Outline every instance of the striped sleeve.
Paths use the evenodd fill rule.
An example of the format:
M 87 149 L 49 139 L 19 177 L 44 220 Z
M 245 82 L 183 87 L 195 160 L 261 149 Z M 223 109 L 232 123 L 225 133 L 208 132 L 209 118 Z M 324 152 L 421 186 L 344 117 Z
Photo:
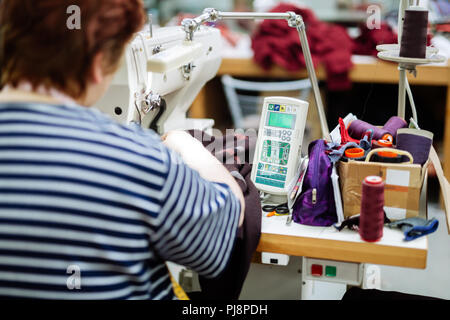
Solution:
M 151 240 L 156 251 L 162 258 L 191 268 L 203 276 L 213 278 L 218 276 L 226 266 L 232 251 L 238 226 L 240 211 L 240 202 L 227 185 L 223 184 L 210 182 L 202 178 L 197 171 L 193 170 L 184 163 L 179 155 L 163 146 L 164 161 L 167 165 L 167 177 L 161 193 L 161 209 L 158 215 L 158 224 Z

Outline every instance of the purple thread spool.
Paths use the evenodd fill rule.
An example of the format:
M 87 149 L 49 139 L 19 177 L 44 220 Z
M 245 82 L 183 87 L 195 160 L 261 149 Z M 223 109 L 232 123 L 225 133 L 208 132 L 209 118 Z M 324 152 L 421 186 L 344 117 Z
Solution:
M 404 20 L 402 37 L 401 38 L 400 57 L 417 58 L 425 58 L 426 56 L 427 33 L 428 21 L 428 11 L 424 8 L 416 6 L 411 6 L 409 9 L 405 10 L 405 15 Z
M 413 129 L 407 128 L 397 130 L 397 149 L 404 150 L 410 152 L 413 157 L 413 163 L 422 165 L 428 160 L 433 140 L 433 133 L 425 130 Z
M 396 116 L 394 116 L 390 118 L 383 127 L 383 129 L 387 131 L 395 138 L 397 134 L 397 131 L 402 128 L 406 128 L 408 125 L 408 124 L 405 120 L 400 117 Z
M 367 129 L 373 129 L 374 131 L 373 140 L 377 140 L 382 139 L 385 134 L 391 134 L 386 129 L 380 128 L 377 127 L 361 120 L 355 120 L 350 123 L 350 124 L 348 128 L 348 132 L 351 137 L 355 139 L 362 139 Z

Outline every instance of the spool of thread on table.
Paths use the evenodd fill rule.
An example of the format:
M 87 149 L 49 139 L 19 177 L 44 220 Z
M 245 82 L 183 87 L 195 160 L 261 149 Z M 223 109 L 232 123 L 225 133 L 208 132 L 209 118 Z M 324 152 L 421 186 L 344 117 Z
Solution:
M 362 187 L 361 207 L 359 227 L 359 233 L 362 240 L 369 242 L 375 242 L 381 239 L 383 235 L 384 215 L 384 183 L 380 176 L 368 176 L 363 180 Z
M 405 128 L 403 129 L 399 129 L 397 133 L 397 149 L 402 150 L 408 151 L 412 155 L 414 160 L 412 163 L 422 165 L 428 160 L 431 148 L 433 141 L 433 133 L 429 131 L 409 128 Z
M 408 127 L 408 123 L 402 118 L 397 116 L 393 116 L 387 121 L 383 127 L 383 131 L 384 130 L 388 131 L 391 136 L 394 137 L 396 136 L 397 132 L 399 129 Z
M 424 8 L 417 6 L 412 6 L 405 11 L 405 13 L 400 50 L 399 57 L 418 58 L 426 58 L 427 33 L 428 21 L 428 11 Z
M 392 148 L 393 146 L 393 145 L 392 141 L 386 140 L 374 140 L 372 143 L 372 149 L 383 148 Z
M 362 138 L 368 129 L 373 129 L 374 131 L 373 140 L 378 140 L 383 138 L 386 134 L 391 134 L 386 130 L 382 128 L 379 128 L 364 121 L 360 120 L 355 120 L 350 123 L 350 124 L 348 128 L 348 132 L 351 137 L 355 139 L 362 139 Z

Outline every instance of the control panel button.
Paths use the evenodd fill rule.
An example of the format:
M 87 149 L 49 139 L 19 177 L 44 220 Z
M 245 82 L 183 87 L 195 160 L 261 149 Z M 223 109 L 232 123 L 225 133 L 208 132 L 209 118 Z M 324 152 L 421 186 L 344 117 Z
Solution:
M 326 266 L 325 271 L 325 275 L 328 277 L 336 277 L 337 271 L 335 266 Z
M 313 264 L 312 266 L 311 264 L 311 275 L 314 276 L 321 277 L 323 274 L 323 269 L 322 265 L 317 264 Z

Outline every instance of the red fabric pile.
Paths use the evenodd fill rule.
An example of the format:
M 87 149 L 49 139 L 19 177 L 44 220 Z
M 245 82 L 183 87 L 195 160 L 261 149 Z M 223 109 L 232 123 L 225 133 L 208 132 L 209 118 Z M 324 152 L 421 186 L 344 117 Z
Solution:
M 382 44 L 389 44 L 398 43 L 398 36 L 388 24 L 383 22 L 378 29 L 371 29 L 367 28 L 366 24 L 361 24 L 359 28 L 360 28 L 360 35 L 354 41 L 354 47 L 353 54 L 362 55 L 366 55 L 377 56 L 378 51 L 376 50 L 376 46 Z M 432 34 L 428 32 L 427 41 L 427 46 L 431 45 Z
M 366 55 L 377 56 L 378 51 L 376 50 L 376 46 L 382 44 L 392 44 L 398 42 L 397 35 L 388 24 L 382 22 L 379 29 L 370 29 L 364 24 L 360 24 L 360 35 L 354 41 L 354 48 L 353 53 L 359 55 Z
M 353 48 L 353 41 L 348 34 L 345 28 L 340 26 L 319 21 L 311 10 L 297 7 L 289 4 L 280 4 L 271 10 L 271 12 L 281 12 L 292 11 L 301 15 L 305 23 L 308 40 L 315 68 L 319 63 L 323 63 L 327 73 L 327 85 L 330 90 L 346 90 L 351 88 L 351 82 L 348 76 L 349 71 L 353 65 L 351 59 Z M 296 29 L 288 26 L 287 21 L 283 20 L 264 20 L 261 24 L 256 32 L 252 37 L 252 46 L 255 61 L 266 70 L 270 69 L 274 63 L 275 64 L 284 68 L 289 71 L 297 71 L 305 68 L 305 62 L 303 54 L 301 54 L 301 46 L 298 33 Z

